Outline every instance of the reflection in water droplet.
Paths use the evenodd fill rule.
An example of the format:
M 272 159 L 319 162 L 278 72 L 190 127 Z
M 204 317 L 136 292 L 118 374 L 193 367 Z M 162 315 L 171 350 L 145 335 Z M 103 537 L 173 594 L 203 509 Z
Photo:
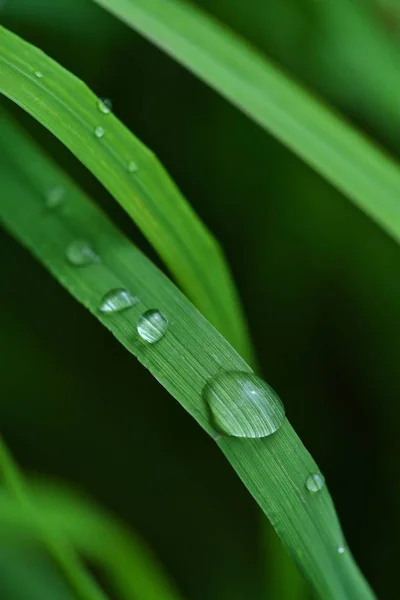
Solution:
M 137 331 L 142 339 L 150 343 L 154 343 L 160 340 L 166 333 L 168 326 L 168 321 L 164 314 L 155 308 L 147 311 L 141 315 L 137 323 Z
M 100 312 L 105 313 L 110 313 L 119 312 L 127 309 L 138 303 L 139 299 L 135 296 L 131 295 L 126 289 L 120 288 L 110 290 L 104 295 L 100 303 L 99 308 Z
M 100 262 L 100 258 L 95 252 L 92 247 L 87 241 L 83 240 L 73 240 L 68 246 L 66 250 L 66 255 L 67 259 L 72 265 L 77 266 L 84 266 Z
M 284 407 L 280 399 L 271 387 L 266 384 L 263 380 L 252 373 L 237 371 L 228 371 L 217 376 L 207 383 L 203 391 L 204 398 L 210 408 L 215 426 L 223 432 L 231 436 L 249 438 L 261 438 L 272 434 L 278 430 L 284 421 L 285 417 Z
M 44 77 L 43 76 L 42 72 L 38 71 L 35 71 L 35 76 L 40 79 L 40 78 Z
M 343 545 L 339 545 L 338 548 L 338 553 L 340 554 L 344 554 L 345 552 L 345 547 Z
M 135 162 L 133 161 L 129 161 L 127 165 L 127 169 L 130 173 L 134 173 L 134 172 L 138 171 L 138 168 Z
M 310 475 L 309 476 L 306 481 L 306 486 L 309 492 L 315 493 L 319 491 L 323 488 L 325 483 L 325 479 L 323 475 L 320 473 L 314 473 Z
M 46 207 L 50 209 L 56 208 L 63 203 L 65 193 L 65 189 L 61 186 L 58 185 L 48 190 L 46 197 Z
M 104 136 L 105 132 L 104 128 L 100 126 L 97 126 L 94 131 L 95 136 L 98 138 L 102 138 Z
M 106 98 L 103 98 L 98 100 L 97 105 L 99 110 L 104 114 L 109 114 L 112 109 L 112 103 L 110 99 Z

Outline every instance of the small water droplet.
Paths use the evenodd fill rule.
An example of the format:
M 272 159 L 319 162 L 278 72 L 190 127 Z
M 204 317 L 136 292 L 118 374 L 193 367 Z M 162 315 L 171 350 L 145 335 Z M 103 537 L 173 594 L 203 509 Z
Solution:
M 325 479 L 323 475 L 320 473 L 314 473 L 309 475 L 306 481 L 306 487 L 310 492 L 315 493 L 319 491 L 323 488 L 325 483 Z
M 150 343 L 154 343 L 160 340 L 166 333 L 168 326 L 168 321 L 164 314 L 156 309 L 151 309 L 141 315 L 137 323 L 137 331 L 142 339 Z
M 204 387 L 203 396 L 211 411 L 215 425 L 223 432 L 233 437 L 256 438 L 265 437 L 277 431 L 284 421 L 285 417 L 284 407 L 280 399 L 273 389 L 260 378 L 252 373 L 237 371 L 229 371 L 216 376 Z
M 46 199 L 46 207 L 50 209 L 56 208 L 63 203 L 65 193 L 65 189 L 61 186 L 56 185 L 47 192 Z
M 119 312 L 127 309 L 138 303 L 139 299 L 135 296 L 131 295 L 126 289 L 120 288 L 109 290 L 101 300 L 99 307 L 100 312 L 105 313 L 110 313 Z
M 98 100 L 97 105 L 99 110 L 104 114 L 108 114 L 111 112 L 112 108 L 112 101 L 107 98 L 103 98 Z
M 101 138 L 104 136 L 105 132 L 104 128 L 100 126 L 97 126 L 94 131 L 95 136 L 100 139 Z
M 138 171 L 138 167 L 135 162 L 131 160 L 132 161 L 129 161 L 127 165 L 127 169 L 130 173 L 134 173 L 134 172 Z
M 83 240 L 73 240 L 68 246 L 66 250 L 66 255 L 67 259 L 72 265 L 77 266 L 85 266 L 91 264 L 100 262 L 100 258 L 95 252 L 92 247 L 87 241 Z
M 40 78 L 44 77 L 43 76 L 42 72 L 38 71 L 34 71 L 36 72 L 34 73 L 36 77 L 40 79 Z
M 338 553 L 340 554 L 344 554 L 345 552 L 345 547 L 343 545 L 339 545 L 337 551 L 338 549 Z

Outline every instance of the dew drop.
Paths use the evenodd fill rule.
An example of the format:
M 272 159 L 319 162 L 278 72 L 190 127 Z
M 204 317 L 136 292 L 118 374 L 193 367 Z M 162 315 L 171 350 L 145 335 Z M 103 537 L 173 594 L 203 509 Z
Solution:
M 104 114 L 108 114 L 111 112 L 112 108 L 112 101 L 107 98 L 103 98 L 98 100 L 97 105 L 98 109 Z
M 323 488 L 325 483 L 325 479 L 323 475 L 320 473 L 314 473 L 309 475 L 306 481 L 306 487 L 308 491 L 314 493 L 318 492 Z
M 131 160 L 131 161 L 128 162 L 127 167 L 128 172 L 133 173 L 137 171 L 138 171 L 138 167 L 135 162 Z
M 154 343 L 160 340 L 166 333 L 168 326 L 168 321 L 165 315 L 157 309 L 151 309 L 141 315 L 137 323 L 137 330 L 141 338 L 149 343 Z
M 131 295 L 126 289 L 120 288 L 109 290 L 101 300 L 99 307 L 99 311 L 103 313 L 113 313 L 122 311 L 127 309 L 133 306 L 139 302 L 139 299 L 135 296 Z
M 104 136 L 105 132 L 104 128 L 100 126 L 97 126 L 94 131 L 95 136 L 100 139 L 101 138 Z
M 252 373 L 237 371 L 229 371 L 218 375 L 205 385 L 203 392 L 203 396 L 211 411 L 214 423 L 217 428 L 230 436 L 248 438 L 260 438 L 268 436 L 278 430 L 284 421 L 285 417 L 285 409 L 280 399 L 273 389 L 260 378 Z
M 55 186 L 48 190 L 46 197 L 46 207 L 50 209 L 58 208 L 63 202 L 65 193 L 65 189 L 61 186 Z
M 72 265 L 77 266 L 84 266 L 100 262 L 100 258 L 95 252 L 92 247 L 87 241 L 83 240 L 73 240 L 68 246 L 66 250 L 66 258 Z
M 340 554 L 344 554 L 345 552 L 345 547 L 343 545 L 339 545 L 337 549 L 338 553 Z
M 34 71 L 36 72 L 34 73 L 36 77 L 40 79 L 44 77 L 43 76 L 42 72 L 38 71 Z

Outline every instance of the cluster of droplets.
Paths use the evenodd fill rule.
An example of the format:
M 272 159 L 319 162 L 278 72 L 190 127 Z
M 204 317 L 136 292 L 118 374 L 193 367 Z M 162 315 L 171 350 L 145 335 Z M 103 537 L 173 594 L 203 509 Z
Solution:
M 212 378 L 203 388 L 203 397 L 210 412 L 210 420 L 219 434 L 215 439 L 225 436 L 243 438 L 264 438 L 276 433 L 285 422 L 285 409 L 279 397 L 271 387 L 253 373 L 238 371 L 227 371 Z M 150 309 L 142 313 L 137 320 L 136 328 L 140 339 L 149 344 L 154 344 L 163 338 L 169 328 L 168 318 L 159 309 Z M 126 311 L 141 302 L 139 298 L 124 288 L 115 288 L 105 292 L 98 305 L 99 312 L 105 315 Z M 91 245 L 85 240 L 76 239 L 66 247 L 66 258 L 70 264 L 76 267 L 84 267 L 100 263 L 100 257 Z M 62 186 L 55 186 L 49 189 L 46 198 L 46 208 L 55 209 L 64 202 L 65 190 Z M 310 494 L 320 493 L 325 485 L 325 478 L 320 472 L 309 473 L 304 485 Z M 113 108 L 109 99 L 99 99 L 97 105 L 100 112 L 105 115 L 109 114 Z M 130 159 L 126 166 L 128 172 L 134 173 L 139 169 L 134 161 Z M 105 129 L 99 125 L 94 130 L 95 136 L 100 139 L 105 135 Z M 345 546 L 341 544 L 336 547 L 339 554 L 345 554 Z M 34 74 L 39 80 L 44 76 L 39 70 Z
M 168 328 L 168 319 L 162 312 L 157 309 L 150 309 L 141 314 L 137 322 L 137 331 L 141 339 L 151 344 L 158 342 L 165 334 Z M 129 309 L 140 302 L 139 298 L 131 293 L 125 288 L 113 288 L 105 293 L 101 299 L 98 308 L 100 313 L 107 314 L 118 313 Z M 100 257 L 91 245 L 85 240 L 78 239 L 71 242 L 66 249 L 66 258 L 69 263 L 75 267 L 85 267 L 102 262 Z
M 112 108 L 112 103 L 110 99 L 106 98 L 102 98 L 97 100 L 97 108 L 103 115 L 107 115 L 111 112 Z M 97 125 L 94 130 L 94 134 L 96 138 L 100 139 L 104 137 L 105 133 L 105 129 L 101 125 Z
M 285 409 L 279 397 L 269 385 L 253 373 L 238 371 L 227 371 L 217 375 L 206 384 L 203 390 L 203 397 L 210 412 L 210 420 L 219 434 L 214 439 L 219 439 L 224 436 L 250 439 L 263 438 L 276 434 L 285 421 Z M 137 333 L 143 342 L 153 344 L 160 341 L 166 334 L 169 326 L 168 319 L 159 309 L 150 309 L 140 314 L 136 324 Z M 99 302 L 98 309 L 104 316 L 127 311 L 140 303 L 140 299 L 125 288 L 113 288 L 105 293 Z M 89 243 L 83 240 L 73 240 L 66 249 L 66 257 L 70 264 L 76 267 L 83 267 L 101 262 L 100 257 Z M 308 475 L 305 482 L 306 489 L 312 495 L 321 493 L 325 485 L 325 478 L 320 472 L 313 472 Z M 347 549 L 342 543 L 336 546 L 337 554 L 343 555 Z M 53 201 L 62 197 L 62 193 L 53 189 Z
M 214 439 L 219 439 L 225 436 L 251 439 L 264 438 L 277 433 L 285 421 L 285 409 L 278 395 L 267 383 L 253 373 L 240 371 L 227 371 L 217 375 L 206 384 L 203 390 L 203 397 L 210 413 L 210 421 L 219 433 Z M 150 309 L 142 313 L 137 320 L 136 327 L 139 337 L 148 344 L 154 344 L 163 338 L 169 327 L 168 318 L 159 309 Z M 114 288 L 105 293 L 99 302 L 98 309 L 104 315 L 117 313 L 128 310 L 140 302 L 139 298 L 124 288 Z M 69 262 L 73 265 L 79 267 L 100 262 L 100 258 L 89 243 L 80 240 L 76 240 L 67 247 L 66 255 Z M 321 492 L 325 485 L 325 478 L 320 472 L 313 472 L 308 475 L 305 481 L 305 486 L 308 492 L 313 495 Z M 342 543 L 336 546 L 337 554 L 344 554 L 346 550 Z
M 65 189 L 60 185 L 55 185 L 49 189 L 46 195 L 45 206 L 49 209 L 55 209 L 64 203 L 65 195 Z M 97 109 L 104 115 L 108 115 L 112 110 L 112 103 L 110 99 L 107 98 L 97 99 Z M 127 160 L 125 167 L 129 174 L 135 173 L 139 170 L 135 160 Z M 94 129 L 94 134 L 97 139 L 101 139 L 105 136 L 106 132 L 105 128 L 101 125 L 96 125 Z M 96 262 L 93 257 L 93 253 L 87 253 L 87 256 L 83 264 L 87 264 L 87 262 Z M 42 71 L 37 70 L 33 72 L 37 79 L 41 79 L 44 77 Z M 92 260 L 88 261 L 89 254 L 92 254 Z
M 203 388 L 203 397 L 210 412 L 210 419 L 215 427 L 220 433 L 215 439 L 225 436 L 243 438 L 264 438 L 276 433 L 285 422 L 285 409 L 279 397 L 267 383 L 252 373 L 241 371 L 227 371 L 212 378 Z M 151 309 L 142 313 L 137 320 L 136 329 L 141 339 L 148 344 L 154 344 L 163 338 L 168 329 L 168 319 L 159 309 Z M 124 288 L 114 288 L 103 295 L 98 306 L 99 311 L 104 314 L 112 314 L 128 310 L 140 302 L 139 298 Z M 76 240 L 67 247 L 67 258 L 72 265 L 80 267 L 99 262 L 100 258 L 89 244 L 81 240 Z M 325 485 L 325 478 L 320 472 L 308 474 L 304 485 L 310 494 L 320 493 Z M 345 546 L 341 544 L 337 546 L 338 554 L 345 554 Z
M 107 115 L 111 113 L 112 109 L 112 101 L 107 98 L 101 98 L 97 100 L 97 107 L 102 115 Z M 94 129 L 94 134 L 97 139 L 102 139 L 106 134 L 106 129 L 101 125 L 96 125 Z M 128 172 L 132 174 L 138 172 L 138 167 L 134 160 L 128 160 L 126 164 L 126 168 Z

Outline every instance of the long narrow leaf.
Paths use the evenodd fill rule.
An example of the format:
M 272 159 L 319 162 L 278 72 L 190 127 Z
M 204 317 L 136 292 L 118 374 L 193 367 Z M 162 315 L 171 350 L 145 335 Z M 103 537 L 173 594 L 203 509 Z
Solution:
M 354 202 L 399 242 L 400 240 L 400 171 L 398 166 L 378 148 L 287 76 L 266 58 L 259 54 L 241 39 L 189 3 L 177 0 L 93 0 L 124 21 L 172 56 L 290 148 Z
M 232 283 L 228 269 L 218 245 L 191 208 L 153 154 L 112 114 L 106 112 L 103 104 L 81 81 L 37 49 L 0 26 L 0 91 L 22 107 L 58 137 L 103 184 L 135 221 L 162 257 L 187 294 L 207 317 L 231 342 L 243 355 L 250 359 L 251 352 L 235 289 Z
M 345 543 L 330 495 L 326 486 L 317 494 L 308 493 L 305 484 L 309 474 L 319 469 L 286 419 L 276 434 L 260 439 L 243 439 L 217 434 L 204 398 L 204 389 L 213 377 L 225 371 L 251 372 L 250 368 L 229 344 L 168 279 L 145 258 L 112 224 L 105 215 L 89 200 L 58 170 L 4 117 L 1 121 L 0 156 L 0 216 L 7 229 L 36 256 L 74 297 L 90 310 L 181 404 L 214 439 L 270 520 L 287 548 L 323 600 L 362 598 L 372 600 L 374 596 L 357 567 Z M 159 309 L 170 323 L 166 333 L 156 344 L 149 344 L 137 333 L 138 318 L 149 309 Z M 128 310 L 108 315 L 98 310 L 104 296 L 112 288 L 124 288 L 141 299 Z M 98 255 L 99 260 L 82 267 L 71 265 L 66 258 L 66 248 L 76 239 L 85 240 Z M 65 193 L 65 204 L 50 210 L 45 207 L 47 192 L 55 185 L 61 186 Z M 235 393 L 229 392 L 230 401 L 235 404 Z

